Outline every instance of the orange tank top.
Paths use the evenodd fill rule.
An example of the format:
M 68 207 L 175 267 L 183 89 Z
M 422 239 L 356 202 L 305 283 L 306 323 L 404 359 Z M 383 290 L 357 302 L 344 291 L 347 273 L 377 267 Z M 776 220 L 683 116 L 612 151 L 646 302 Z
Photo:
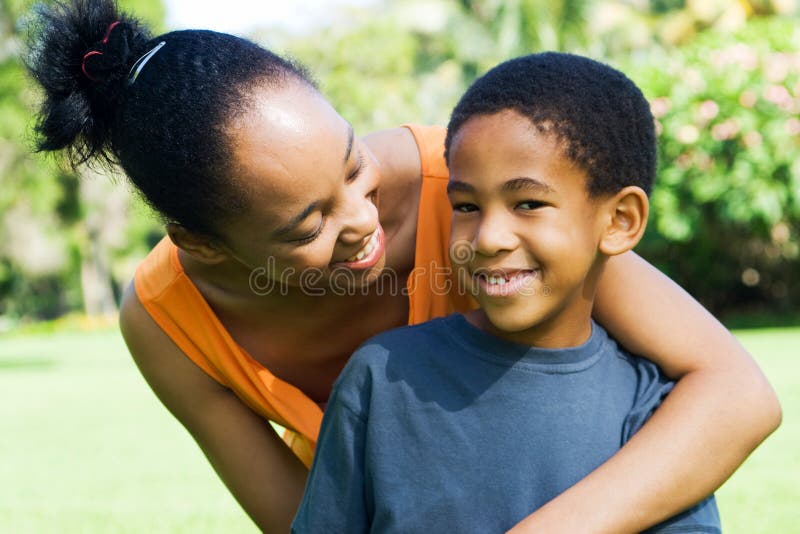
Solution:
M 235 342 L 183 269 L 178 258 L 178 249 L 166 236 L 150 253 L 138 267 L 135 276 L 135 289 L 139 300 L 156 323 L 189 358 L 212 378 L 235 393 L 254 412 L 286 428 L 284 440 L 305 466 L 310 466 L 323 414 L 318 405 L 297 388 L 275 376 Z M 419 149 L 422 165 L 422 182 L 416 238 L 415 265 L 407 284 L 409 299 L 409 324 L 416 324 L 457 311 L 466 311 L 475 307 L 474 300 L 454 290 L 456 279 L 451 270 L 448 252 L 451 210 L 446 193 L 448 172 L 443 156 L 445 130 L 440 127 L 405 126 L 411 130 Z

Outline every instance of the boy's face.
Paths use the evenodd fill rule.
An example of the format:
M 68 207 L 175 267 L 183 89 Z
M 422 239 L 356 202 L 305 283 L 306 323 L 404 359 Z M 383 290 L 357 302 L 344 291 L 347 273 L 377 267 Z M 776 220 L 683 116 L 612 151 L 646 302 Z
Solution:
M 511 341 L 543 347 L 562 347 L 579 345 L 587 340 L 591 332 L 590 317 L 596 281 L 603 264 L 598 248 L 605 222 L 602 201 L 589 198 L 587 190 L 587 174 L 563 154 L 562 148 L 554 135 L 539 132 L 527 118 L 510 109 L 495 114 L 474 116 L 462 126 L 452 141 L 449 156 L 450 178 L 448 192 L 453 208 L 450 250 L 462 284 L 476 296 L 482 308 L 469 317 L 473 323 Z

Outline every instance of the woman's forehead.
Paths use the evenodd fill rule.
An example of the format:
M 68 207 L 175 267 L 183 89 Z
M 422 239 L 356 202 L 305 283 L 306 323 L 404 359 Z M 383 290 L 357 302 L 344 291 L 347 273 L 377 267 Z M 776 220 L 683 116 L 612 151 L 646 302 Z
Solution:
M 279 89 L 267 88 L 254 96 L 250 111 L 238 121 L 238 127 L 231 129 L 234 176 L 239 185 L 248 191 L 248 196 L 257 204 L 268 200 L 274 216 L 301 210 L 315 200 L 323 200 L 344 177 L 347 165 L 345 156 L 352 141 L 352 128 L 317 91 L 304 84 L 297 83 Z

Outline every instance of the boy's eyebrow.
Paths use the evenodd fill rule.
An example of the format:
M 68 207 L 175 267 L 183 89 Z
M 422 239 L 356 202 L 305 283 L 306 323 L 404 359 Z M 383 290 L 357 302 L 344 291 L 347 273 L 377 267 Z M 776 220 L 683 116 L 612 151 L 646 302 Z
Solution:
M 465 182 L 454 180 L 449 180 L 447 186 L 447 194 L 455 192 L 474 192 L 475 188 L 471 185 Z
M 554 191 L 549 185 L 542 181 L 534 178 L 526 177 L 519 177 L 508 181 L 503 184 L 502 189 L 504 191 L 517 191 L 523 189 L 537 191 L 543 193 L 552 193 Z
M 544 182 L 535 178 L 523 177 L 519 177 L 507 181 L 502 185 L 501 190 L 506 191 L 530 190 L 545 193 L 550 193 L 554 192 L 553 188 Z M 468 183 L 455 180 L 449 180 L 447 187 L 447 193 L 450 194 L 454 192 L 463 192 L 470 193 L 475 192 L 475 187 Z

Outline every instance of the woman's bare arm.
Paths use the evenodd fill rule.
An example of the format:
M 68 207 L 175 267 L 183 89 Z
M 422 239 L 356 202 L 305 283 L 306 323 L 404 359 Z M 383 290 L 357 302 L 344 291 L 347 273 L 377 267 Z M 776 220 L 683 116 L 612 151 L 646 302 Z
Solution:
M 584 479 L 521 522 L 510 532 L 581 533 L 638 532 L 676 514 L 699 501 L 717 489 L 761 442 L 781 424 L 781 410 L 775 393 L 752 358 L 724 327 L 677 285 L 634 253 L 629 252 L 610 260 L 602 277 L 595 303 L 595 318 L 627 349 L 656 363 L 678 383 L 649 421 L 618 453 Z
M 140 303 L 133 290 L 129 288 L 123 300 L 120 319 L 121 329 L 128 347 L 145 379 L 164 405 L 187 429 L 201 448 L 220 477 L 240 504 L 260 529 L 273 533 L 289 532 L 291 523 L 301 499 L 308 470 L 292 453 L 268 422 L 261 418 L 246 406 L 231 392 L 214 381 L 184 355 L 152 319 Z

